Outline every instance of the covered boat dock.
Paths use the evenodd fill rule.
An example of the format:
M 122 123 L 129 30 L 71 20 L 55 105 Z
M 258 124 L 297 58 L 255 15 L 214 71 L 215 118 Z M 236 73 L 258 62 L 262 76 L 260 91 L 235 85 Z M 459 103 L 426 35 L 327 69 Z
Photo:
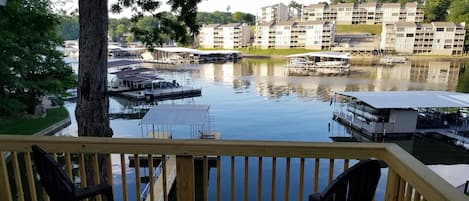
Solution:
M 469 107 L 469 94 L 463 93 L 440 91 L 389 91 L 385 92 L 336 92 L 333 98 L 334 102 L 334 119 L 346 125 L 357 129 L 368 135 L 373 137 L 408 136 L 416 133 L 429 134 L 438 134 L 460 141 L 464 143 L 469 142 L 469 114 L 466 112 Z
M 350 61 L 351 57 L 348 53 L 334 52 L 312 52 L 308 53 L 295 54 L 287 56 L 288 60 L 286 66 L 291 74 L 307 75 L 322 74 L 347 74 L 350 70 Z
M 235 61 L 242 58 L 242 54 L 240 51 L 232 50 L 200 50 L 188 48 L 180 47 L 165 47 L 161 48 L 156 48 L 151 52 L 146 52 L 142 54 L 144 61 L 148 62 L 152 62 L 168 64 L 180 64 L 203 63 L 214 62 Z

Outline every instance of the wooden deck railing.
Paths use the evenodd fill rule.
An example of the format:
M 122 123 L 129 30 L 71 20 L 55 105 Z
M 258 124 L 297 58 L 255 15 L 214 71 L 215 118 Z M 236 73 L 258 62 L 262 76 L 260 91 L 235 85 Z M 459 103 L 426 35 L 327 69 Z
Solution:
M 126 169 L 125 157 L 131 155 L 137 158 L 142 155 L 149 156 L 163 156 L 162 174 L 166 174 L 166 156 L 175 156 L 177 170 L 176 185 L 178 201 L 194 200 L 196 187 L 194 181 L 194 157 L 202 158 L 203 164 L 203 200 L 208 200 L 208 157 L 215 157 L 217 169 L 215 183 L 216 194 L 211 197 L 221 201 L 222 173 L 221 168 L 229 168 L 220 164 L 221 157 L 227 157 L 231 163 L 229 174 L 223 176 L 230 178 L 230 200 L 237 200 L 241 197 L 248 201 L 248 194 L 256 190 L 248 187 L 248 178 L 257 178 L 256 200 L 266 200 L 265 195 L 260 191 L 267 185 L 271 191 L 271 200 L 275 200 L 275 190 L 280 186 L 285 188 L 283 200 L 287 200 L 296 192 L 300 201 L 308 195 L 321 189 L 319 176 L 327 174 L 327 182 L 331 182 L 337 174 L 337 169 L 344 170 L 355 160 L 373 158 L 381 160 L 388 166 L 384 197 L 385 201 L 407 201 L 411 200 L 446 201 L 462 201 L 468 198 L 420 162 L 396 145 L 392 144 L 358 143 L 283 142 L 261 141 L 189 140 L 162 140 L 103 138 L 45 137 L 29 136 L 0 136 L 0 174 L 0 200 L 5 201 L 20 200 L 31 200 L 36 201 L 40 197 L 48 198 L 42 192 L 40 185 L 35 184 L 34 165 L 31 161 L 31 145 L 38 144 L 57 156 L 65 167 L 67 174 L 72 178 L 80 178 L 81 186 L 86 186 L 86 179 L 79 176 L 85 173 L 84 160 L 84 155 L 92 155 L 95 162 L 93 166 L 97 166 L 96 154 L 105 154 L 108 159 L 113 158 L 115 163 L 119 163 L 121 167 L 112 167 L 111 160 L 107 160 L 106 168 L 110 171 L 120 171 L 119 179 L 123 184 L 121 188 L 114 188 L 114 195 L 119 194 L 124 201 L 131 200 L 140 200 L 140 192 L 130 199 L 128 192 L 126 173 L 132 170 Z M 310 164 L 314 163 L 313 175 L 312 189 L 306 191 L 304 187 L 305 179 L 305 160 Z M 235 162 L 235 158 L 244 157 L 244 175 L 235 175 Z M 235 183 L 236 177 L 244 179 L 243 195 L 239 195 L 235 189 Z M 165 176 L 158 178 L 163 180 L 163 200 L 168 201 L 168 188 Z M 271 183 L 262 182 L 262 173 L 267 168 L 271 173 Z M 149 201 L 159 200 L 155 197 L 155 182 L 151 182 Z M 256 160 L 247 160 L 255 157 L 257 161 L 257 171 L 249 171 L 249 163 Z M 285 173 L 285 183 L 280 183 L 276 180 L 277 174 L 281 171 Z M 291 183 L 291 172 L 298 172 L 299 178 L 295 183 Z M 291 170 L 291 160 L 299 161 L 299 169 Z M 285 160 L 285 168 L 277 168 L 278 159 Z M 140 183 L 139 171 L 135 171 L 136 184 Z M 328 165 L 328 172 L 321 171 L 320 166 Z M 153 174 L 149 174 L 150 181 L 155 181 Z M 95 171 L 95 180 L 99 178 L 99 173 Z M 271 166 L 265 164 L 267 160 L 272 161 Z M 343 164 L 343 168 L 335 166 L 334 164 Z M 136 185 L 137 193 L 141 186 Z M 71 171 L 78 167 L 79 171 Z M 298 186 L 292 190 L 291 186 Z

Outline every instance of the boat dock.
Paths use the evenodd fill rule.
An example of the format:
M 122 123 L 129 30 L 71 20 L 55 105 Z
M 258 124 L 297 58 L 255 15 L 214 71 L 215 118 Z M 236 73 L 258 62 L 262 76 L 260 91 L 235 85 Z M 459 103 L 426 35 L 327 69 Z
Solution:
M 146 100 L 153 100 L 158 99 L 156 100 L 175 98 L 184 98 L 201 96 L 201 91 L 203 91 L 199 88 L 185 87 L 178 87 L 176 88 L 158 89 L 139 91 L 131 91 L 119 93 L 119 95 L 133 99 L 141 100 L 145 99 Z
M 309 53 L 295 54 L 287 56 L 288 60 L 287 66 L 289 74 L 294 75 L 319 75 L 323 74 L 338 75 L 345 74 L 349 73 L 350 69 L 350 61 L 351 57 L 346 53 L 334 52 L 313 52 Z
M 347 126 L 354 128 L 371 137 L 390 137 L 411 136 L 415 134 L 437 134 L 460 142 L 464 144 L 469 143 L 469 115 L 463 112 L 465 108 L 469 108 L 469 94 L 443 91 L 391 91 L 389 92 L 340 92 L 336 93 L 333 99 L 335 103 L 340 103 L 339 106 L 334 105 L 333 119 Z

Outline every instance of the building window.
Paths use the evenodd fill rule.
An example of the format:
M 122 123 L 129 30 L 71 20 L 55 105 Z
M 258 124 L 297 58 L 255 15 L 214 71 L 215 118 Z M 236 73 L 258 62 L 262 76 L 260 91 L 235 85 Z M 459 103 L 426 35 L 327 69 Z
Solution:
M 402 32 L 406 29 L 403 27 L 398 27 L 397 30 L 398 32 Z
M 414 37 L 414 34 L 406 34 L 406 37 Z
M 414 16 L 416 14 L 411 12 L 407 14 L 409 15 L 407 16 Z
M 439 32 L 443 32 L 444 30 L 444 28 L 436 28 L 436 31 Z
M 404 37 L 404 34 L 397 34 L 397 37 Z
M 453 32 L 454 30 L 454 28 L 447 28 L 446 31 L 449 32 Z
M 453 47 L 450 45 L 444 45 L 444 49 L 451 49 Z
M 338 8 L 338 11 L 344 11 L 344 8 Z
M 446 38 L 445 43 L 452 43 L 454 41 L 451 39 L 447 39 Z
M 392 16 L 398 16 L 400 14 L 398 13 L 392 13 Z
M 346 8 L 346 11 L 352 11 L 352 8 Z

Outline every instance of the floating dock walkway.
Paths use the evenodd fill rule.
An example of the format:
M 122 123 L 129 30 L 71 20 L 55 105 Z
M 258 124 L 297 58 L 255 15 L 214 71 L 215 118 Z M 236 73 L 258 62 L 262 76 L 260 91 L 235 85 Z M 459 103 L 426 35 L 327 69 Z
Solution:
M 133 99 L 142 100 L 144 99 L 149 100 L 159 99 L 180 98 L 184 98 L 201 96 L 201 91 L 203 91 L 199 88 L 185 87 L 177 87 L 179 88 L 158 89 L 154 89 L 150 92 L 145 91 L 125 92 L 120 93 L 119 95 L 122 96 Z

